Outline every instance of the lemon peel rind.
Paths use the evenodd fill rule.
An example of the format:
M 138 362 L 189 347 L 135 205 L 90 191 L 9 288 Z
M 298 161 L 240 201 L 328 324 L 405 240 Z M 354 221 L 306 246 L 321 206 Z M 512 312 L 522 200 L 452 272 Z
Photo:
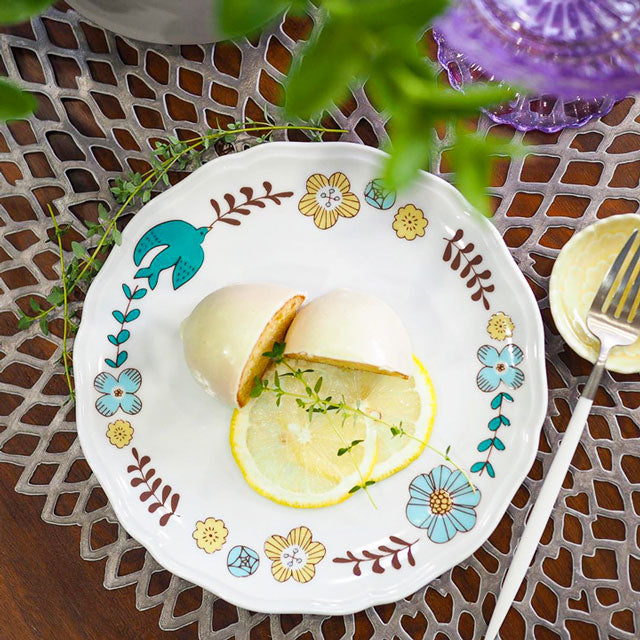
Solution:
M 345 484 L 351 485 L 345 492 L 341 492 L 337 498 L 314 503 L 290 500 L 285 500 L 271 493 L 255 482 L 250 476 L 237 453 L 238 447 L 235 441 L 236 427 L 241 410 L 235 409 L 233 413 L 230 425 L 230 434 L 229 438 L 231 451 L 233 457 L 241 472 L 246 483 L 258 494 L 280 505 L 298 508 L 320 508 L 334 505 L 345 501 L 354 495 L 348 491 L 361 480 L 359 477 L 354 480 L 354 485 L 350 482 Z M 372 432 L 370 436 L 375 439 L 371 460 L 365 473 L 361 473 L 365 481 L 368 481 L 377 461 L 377 436 Z
M 370 479 L 377 483 L 394 475 L 408 466 L 420 457 L 429 441 L 432 433 L 437 411 L 437 401 L 434 384 L 426 368 L 414 353 L 413 360 L 425 384 L 428 396 L 430 399 L 431 409 L 431 413 L 425 436 L 419 448 L 410 458 L 391 469 L 384 471 L 378 475 L 374 475 L 375 467 L 371 475 Z

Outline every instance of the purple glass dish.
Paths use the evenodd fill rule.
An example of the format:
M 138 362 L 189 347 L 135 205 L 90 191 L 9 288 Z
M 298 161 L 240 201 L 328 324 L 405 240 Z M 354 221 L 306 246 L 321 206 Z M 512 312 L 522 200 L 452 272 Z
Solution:
M 620 98 L 640 89 L 640 0 L 460 0 L 434 25 L 449 46 L 480 66 L 486 74 L 539 94 L 573 98 L 596 98 L 604 94 Z
M 482 109 L 494 122 L 511 126 L 522 131 L 538 130 L 548 133 L 552 133 L 568 127 L 573 128 L 582 126 L 592 119 L 602 116 L 609 112 L 617 100 L 611 96 L 592 98 L 558 98 L 548 94 L 539 96 L 522 93 L 518 93 L 513 101 L 492 109 Z M 455 89 L 462 90 L 464 86 L 481 79 L 488 80 L 502 80 L 485 72 L 479 65 L 469 62 L 464 54 L 450 47 L 439 32 L 433 32 L 438 46 L 438 60 L 447 73 L 449 82 Z

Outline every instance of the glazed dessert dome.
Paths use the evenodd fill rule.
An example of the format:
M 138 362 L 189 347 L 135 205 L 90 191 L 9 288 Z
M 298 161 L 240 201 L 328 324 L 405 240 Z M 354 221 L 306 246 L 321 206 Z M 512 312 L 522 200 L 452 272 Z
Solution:
M 261 354 L 270 350 L 274 342 L 282 340 L 305 296 L 287 287 L 270 284 L 240 284 L 221 288 L 206 296 L 195 308 L 182 324 L 182 336 L 185 359 L 194 378 L 210 393 L 229 405 L 243 407 L 249 399 L 255 376 L 261 377 L 270 361 Z
M 402 321 L 391 307 L 381 300 L 373 296 L 339 288 L 315 299 L 301 309 L 291 324 L 285 338 L 286 344 L 285 353 L 287 357 L 398 376 L 406 378 L 412 375 L 414 368 L 410 339 Z

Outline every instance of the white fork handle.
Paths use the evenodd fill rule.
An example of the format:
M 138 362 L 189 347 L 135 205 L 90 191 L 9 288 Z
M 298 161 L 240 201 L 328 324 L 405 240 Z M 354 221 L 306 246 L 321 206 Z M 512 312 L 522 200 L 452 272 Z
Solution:
M 505 617 L 526 574 L 548 520 L 580 439 L 594 400 L 583 396 L 578 401 L 570 421 L 535 504 L 530 513 L 529 518 L 504 580 L 498 599 L 485 636 L 485 640 L 494 640 Z

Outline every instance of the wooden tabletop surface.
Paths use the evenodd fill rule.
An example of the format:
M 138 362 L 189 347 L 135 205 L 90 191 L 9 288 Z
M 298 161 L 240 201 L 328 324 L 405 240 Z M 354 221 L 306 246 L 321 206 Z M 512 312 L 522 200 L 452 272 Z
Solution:
M 109 591 L 103 587 L 104 561 L 88 562 L 81 559 L 78 550 L 80 536 L 78 527 L 61 527 L 45 524 L 40 518 L 44 497 L 20 495 L 13 491 L 22 470 L 14 465 L 0 465 L 0 601 L 2 608 L 0 619 L 0 637 L 7 640 L 81 640 L 92 639 L 107 640 L 167 638 L 178 640 L 196 638 L 197 630 L 194 624 L 174 632 L 162 632 L 158 626 L 158 609 L 140 611 L 135 608 L 134 586 Z M 523 623 L 519 614 L 512 610 L 503 629 L 503 639 L 516 640 L 523 637 Z M 505 517 L 492 537 L 495 545 L 508 550 L 512 523 Z M 548 232 L 548 241 L 560 248 L 573 233 L 568 227 L 558 227 Z M 543 611 L 555 612 L 557 603 L 551 590 L 540 591 L 536 604 Z M 544 182 L 548 175 L 547 160 L 539 159 L 526 168 L 537 181 Z M 510 228 L 504 236 L 508 244 L 519 247 L 529 233 L 526 228 Z M 199 605 L 201 589 L 193 589 L 180 598 L 179 606 L 186 611 Z M 135 571 L 143 562 L 143 550 L 128 555 L 120 571 Z M 437 596 L 428 604 L 436 615 L 446 616 L 450 605 L 445 597 Z M 30 385 L 27 371 L 17 369 L 9 374 L 9 381 L 27 389 Z M 356 639 L 370 638 L 371 630 L 365 616 L 357 615 Z M 518 203 L 522 211 L 537 209 L 538 203 L 536 194 L 523 194 Z M 0 321 L 0 335 L 11 335 L 16 332 L 15 321 L 2 314 Z M 578 625 L 570 630 L 574 640 L 587 640 L 595 636 L 588 627 Z M 591 183 L 593 166 L 575 167 L 577 182 Z M 631 164 L 620 169 L 619 180 L 637 181 L 637 168 Z M 342 637 L 341 621 L 328 622 L 325 632 L 327 638 Z M 20 61 L 25 74 L 37 77 L 38 67 L 27 55 Z M 106 525 L 103 531 L 95 531 L 96 544 L 107 544 L 115 533 Z M 222 607 L 217 614 L 222 627 L 235 616 L 234 607 Z M 573 567 L 560 564 L 557 569 L 559 582 L 571 582 Z M 268 621 L 252 631 L 251 639 L 270 638 Z M 532 133 L 530 138 L 539 142 L 554 142 L 557 136 Z M 543 629 L 535 636 L 541 640 L 556 638 L 550 623 L 548 630 Z M 503 179 L 504 167 L 498 162 L 492 179 L 496 185 Z M 229 49 L 226 61 L 222 52 L 221 63 L 232 67 L 236 62 L 233 49 Z M 570 416 L 565 412 L 556 419 L 556 427 L 562 432 Z M 283 616 L 282 628 L 296 626 L 296 616 Z M 570 354 L 572 367 L 587 370 L 587 364 Z M 620 151 L 633 151 L 636 141 L 620 141 Z M 28 28 L 23 25 L 4 29 L 3 33 L 24 33 Z M 569 214 L 580 206 L 577 201 L 567 200 L 565 207 Z M 615 119 L 617 113 L 629 107 L 622 101 L 608 118 Z M 162 583 L 168 579 L 165 571 L 157 576 L 157 589 L 162 590 Z M 473 592 L 473 581 L 461 578 L 462 588 Z M 588 133 L 577 142 L 587 148 L 592 142 Z M 606 215 L 624 212 L 615 202 Z M 90 115 L 80 113 L 77 117 L 91 127 Z M 487 620 L 494 605 L 490 598 L 484 614 Z M 594 569 L 606 573 L 607 568 L 596 559 Z M 60 68 L 60 73 L 74 75 L 73 67 Z M 416 638 L 423 636 L 419 624 L 411 634 Z M 513 501 L 526 500 L 527 496 L 519 491 Z M 472 637 L 464 626 L 460 630 L 461 637 Z M 365 130 L 362 135 L 365 142 L 376 143 L 375 138 L 368 140 Z M 539 462 L 530 473 L 540 474 Z M 46 423 L 47 417 L 34 415 L 35 425 L 40 417 Z M 3 166 L 5 179 L 12 169 Z M 176 111 L 189 108 L 184 105 L 176 104 Z M 549 270 L 551 265 L 542 263 L 540 268 Z M 61 152 L 73 155 L 73 147 Z M 34 343 L 33 349 L 48 348 Z M 547 310 L 545 321 L 552 326 Z M 632 620 L 625 625 L 631 631 Z M 615 495 L 602 500 L 615 500 Z

